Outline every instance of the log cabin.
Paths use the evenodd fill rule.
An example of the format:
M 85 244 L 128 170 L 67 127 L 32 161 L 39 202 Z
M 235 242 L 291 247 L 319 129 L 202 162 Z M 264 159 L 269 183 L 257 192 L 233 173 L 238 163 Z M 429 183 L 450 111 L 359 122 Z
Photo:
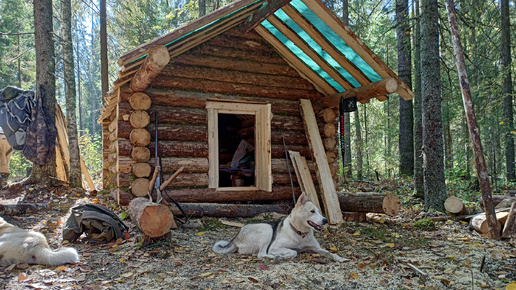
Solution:
M 383 61 L 375 54 L 319 0 L 238 0 L 173 31 L 137 47 L 120 57 L 118 77 L 107 96 L 99 120 L 103 127 L 104 188 L 124 189 L 136 197 L 147 195 L 155 161 L 155 147 L 161 160 L 161 167 L 165 180 L 181 167 L 186 168 L 170 186 L 166 197 L 181 203 L 227 203 L 255 201 L 265 203 L 278 200 L 288 200 L 302 192 L 292 163 L 286 163 L 287 150 L 296 152 L 306 160 L 305 169 L 320 192 L 326 213 L 335 224 L 342 219 L 336 194 L 338 163 L 337 117 L 341 100 L 348 99 L 366 104 L 372 99 L 387 100 L 387 94 L 396 93 L 406 100 L 412 99 L 413 93 Z

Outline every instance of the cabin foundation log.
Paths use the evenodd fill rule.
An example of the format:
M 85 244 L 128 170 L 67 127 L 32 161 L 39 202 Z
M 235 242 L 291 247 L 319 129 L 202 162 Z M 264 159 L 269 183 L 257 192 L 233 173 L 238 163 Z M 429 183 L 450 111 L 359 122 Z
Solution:
M 232 191 L 216 191 L 215 189 L 205 188 L 169 188 L 163 195 L 163 199 L 170 203 L 172 199 L 178 202 L 193 203 L 219 203 L 245 201 L 264 201 L 287 200 L 292 200 L 292 186 L 273 186 L 272 192 L 252 190 Z M 294 187 L 295 195 L 298 196 L 302 193 L 299 187 Z M 152 198 L 155 198 L 154 193 Z
M 264 213 L 271 213 L 273 212 L 283 214 L 288 214 L 292 208 L 292 207 L 284 205 L 268 204 L 269 205 L 247 204 L 227 204 L 205 203 L 181 203 L 180 206 L 184 210 L 186 215 L 196 217 L 208 217 L 231 218 L 238 217 L 249 218 Z M 170 205 L 170 209 L 175 216 L 182 216 L 182 214 L 172 202 Z

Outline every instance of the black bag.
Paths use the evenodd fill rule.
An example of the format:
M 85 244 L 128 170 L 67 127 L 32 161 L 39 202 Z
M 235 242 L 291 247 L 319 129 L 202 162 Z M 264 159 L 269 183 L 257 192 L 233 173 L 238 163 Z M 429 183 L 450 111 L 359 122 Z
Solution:
M 36 106 L 36 99 L 33 91 L 25 91 L 14 87 L 8 86 L 1 91 L 0 98 L 0 126 L 5 134 L 5 135 L 10 146 L 15 150 L 23 150 L 26 140 L 26 133 L 27 129 L 33 120 L 33 111 Z
M 85 239 L 89 239 L 99 241 L 111 241 L 112 239 L 125 238 L 124 232 L 129 229 L 117 215 L 105 207 L 96 204 L 88 203 L 73 208 L 70 216 L 66 222 L 62 232 L 63 240 L 67 240 L 70 242 L 76 241 L 83 233 L 87 234 Z
M 36 107 L 33 111 L 33 120 L 27 129 L 27 134 L 25 142 L 25 146 L 23 149 L 23 153 L 26 158 L 36 164 L 41 166 L 46 164 L 53 158 L 55 154 L 57 131 L 54 121 L 45 105 L 44 106 L 45 95 L 44 86 L 41 85 Z

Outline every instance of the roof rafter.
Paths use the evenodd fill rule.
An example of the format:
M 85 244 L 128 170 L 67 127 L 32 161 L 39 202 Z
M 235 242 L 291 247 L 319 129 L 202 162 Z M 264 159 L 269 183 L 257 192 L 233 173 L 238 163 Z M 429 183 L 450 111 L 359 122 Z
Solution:
M 268 0 L 266 4 L 260 8 L 257 12 L 253 14 L 251 18 L 241 25 L 240 30 L 245 33 L 250 31 L 257 26 L 264 20 L 274 13 L 279 9 L 288 4 L 292 0 Z

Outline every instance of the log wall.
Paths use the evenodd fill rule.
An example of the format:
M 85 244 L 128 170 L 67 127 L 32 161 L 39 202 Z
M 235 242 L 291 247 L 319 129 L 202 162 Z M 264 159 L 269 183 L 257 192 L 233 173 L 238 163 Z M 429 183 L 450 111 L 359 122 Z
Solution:
M 242 35 L 238 30 L 231 30 L 171 60 L 161 73 L 145 91 L 134 93 L 127 85 L 119 88 L 119 102 L 116 113 L 104 125 L 104 137 L 109 141 L 104 143 L 104 173 L 116 180 L 117 187 L 128 187 L 136 178 L 134 168 L 143 168 L 137 163 L 147 163 L 154 169 L 155 112 L 158 112 L 158 146 L 165 178 L 184 165 L 185 170 L 172 185 L 176 189 L 167 191 L 173 196 L 176 192 L 178 201 L 186 201 L 190 193 L 194 193 L 188 202 L 217 201 L 236 201 L 245 196 L 251 200 L 266 200 L 291 199 L 292 191 L 285 161 L 284 141 L 288 150 L 298 151 L 306 158 L 315 181 L 315 170 L 300 114 L 299 98 L 314 100 L 323 96 L 315 88 L 284 61 L 258 34 L 252 32 Z M 206 100 L 215 98 L 270 103 L 273 116 L 271 123 L 271 147 L 273 182 L 273 194 L 260 191 L 241 193 L 234 192 L 222 193 L 208 189 L 208 145 Z M 334 112 L 319 112 L 320 108 L 314 103 L 314 109 L 319 116 L 318 121 L 333 176 L 336 181 L 338 151 L 336 137 L 337 129 Z M 136 93 L 140 99 L 143 92 L 150 100 L 147 111 L 130 101 Z M 291 163 L 290 168 L 295 184 L 296 194 L 300 194 L 294 170 Z M 140 128 L 146 128 L 150 142 L 143 136 Z M 149 178 L 140 172 L 137 178 Z M 191 200 L 200 195 L 204 200 Z M 198 194 L 204 188 L 206 193 Z

